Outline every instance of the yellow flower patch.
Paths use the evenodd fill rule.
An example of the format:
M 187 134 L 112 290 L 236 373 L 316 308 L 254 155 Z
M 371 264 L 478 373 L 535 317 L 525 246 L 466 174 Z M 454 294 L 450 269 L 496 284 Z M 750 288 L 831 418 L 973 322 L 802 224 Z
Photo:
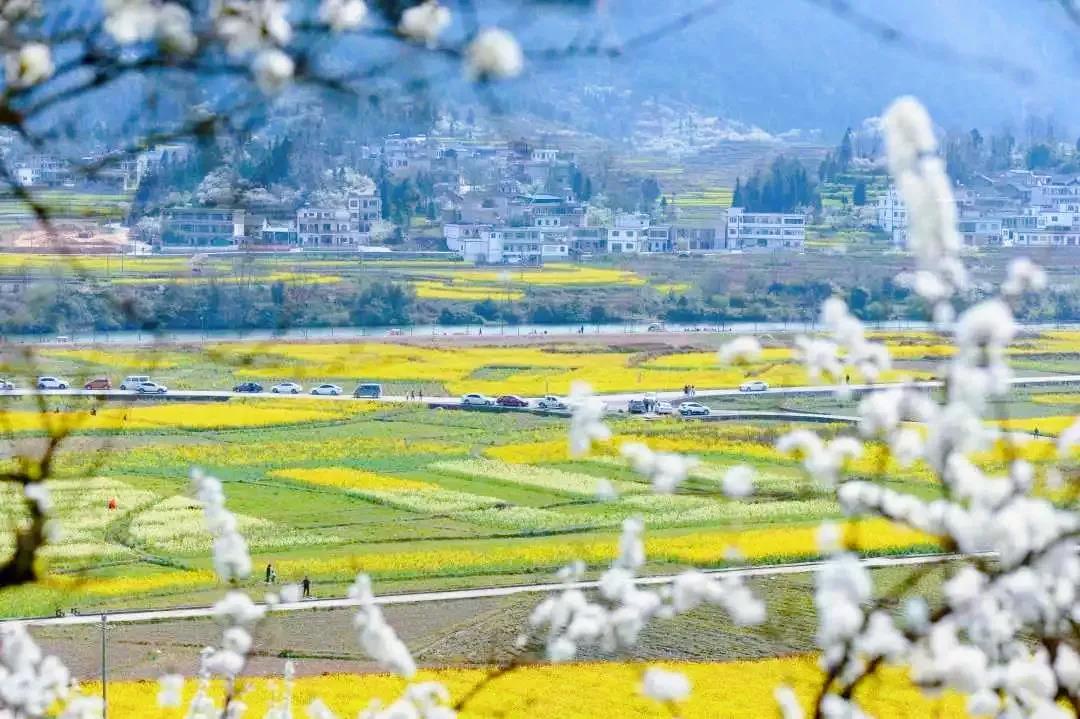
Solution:
M 423 299 L 437 299 L 471 301 L 478 301 L 490 299 L 496 301 L 521 300 L 525 294 L 519 290 L 510 290 L 496 286 L 488 286 L 472 284 L 447 284 L 431 281 L 418 281 L 413 284 L 417 297 Z
M 156 430 L 165 429 L 200 430 L 268 426 L 309 422 L 327 422 L 347 419 L 355 414 L 381 408 L 375 403 L 298 400 L 232 400 L 225 402 L 187 403 L 160 403 L 130 406 L 103 406 L 92 415 L 89 409 L 48 414 L 27 410 L 13 410 L 0 414 L 0 432 L 44 432 L 66 427 L 76 431 Z
M 494 680 L 473 697 L 460 715 L 464 719 L 487 717 L 510 719 L 573 719 L 604 716 L 667 719 L 673 715 L 669 708 L 644 696 L 639 688 L 647 665 L 634 661 L 526 665 Z M 663 662 L 664 668 L 684 673 L 693 685 L 689 699 L 679 705 L 678 715 L 684 719 L 715 719 L 719 717 L 777 717 L 773 690 L 782 683 L 791 686 L 808 715 L 823 677 L 815 655 L 723 662 Z M 385 706 L 399 697 L 407 683 L 398 676 L 384 674 L 333 674 L 297 678 L 293 691 L 293 713 L 299 715 L 312 700 L 319 697 L 338 717 L 356 716 L 378 698 Z M 913 685 L 904 669 L 886 666 L 857 690 L 854 699 L 872 716 L 888 719 L 921 716 L 966 716 L 964 697 L 950 691 L 930 698 Z M 156 704 L 157 681 L 110 682 L 108 689 L 110 715 L 139 717 Z M 488 670 L 482 667 L 421 670 L 413 681 L 441 681 L 451 693 L 451 704 L 484 681 Z M 262 716 L 281 696 L 281 678 L 241 678 L 239 696 L 252 716 Z M 225 692 L 222 683 L 215 682 L 211 693 L 220 707 Z M 194 679 L 184 687 L 184 703 L 189 702 L 196 689 Z M 98 695 L 101 685 L 90 681 L 82 687 L 88 695 Z
M 280 477 L 325 486 L 347 489 L 389 492 L 437 490 L 435 485 L 422 481 L 399 478 L 367 471 L 340 467 L 328 467 L 324 468 L 297 468 L 272 471 L 271 476 Z

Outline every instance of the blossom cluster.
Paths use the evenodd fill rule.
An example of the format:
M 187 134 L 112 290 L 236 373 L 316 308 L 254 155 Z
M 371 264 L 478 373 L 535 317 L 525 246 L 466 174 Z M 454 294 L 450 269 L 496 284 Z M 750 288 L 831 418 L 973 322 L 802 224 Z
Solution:
M 718 577 L 697 571 L 688 571 L 677 576 L 670 585 L 655 590 L 638 587 L 637 572 L 646 562 L 643 538 L 644 526 L 640 519 L 631 518 L 624 521 L 617 557 L 598 581 L 598 598 L 594 602 L 575 583 L 584 573 L 584 563 L 576 563 L 559 572 L 566 588 L 545 598 L 533 611 L 528 621 L 530 634 L 541 637 L 547 657 L 553 661 L 568 661 L 585 649 L 596 649 L 609 653 L 634 646 L 648 623 L 655 619 L 668 619 L 706 604 L 722 606 L 738 625 L 757 625 L 765 619 L 765 607 L 737 577 Z

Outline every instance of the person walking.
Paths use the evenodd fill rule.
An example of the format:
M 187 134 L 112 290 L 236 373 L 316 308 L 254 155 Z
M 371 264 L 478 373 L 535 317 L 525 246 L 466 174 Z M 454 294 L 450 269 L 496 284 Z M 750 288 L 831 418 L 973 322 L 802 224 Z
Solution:
M 265 583 L 269 584 L 274 573 L 273 571 L 272 564 L 268 563 L 265 570 Z
M 302 598 L 311 598 L 310 589 L 311 583 L 309 578 L 306 574 L 302 581 Z
M 418 395 L 419 401 L 423 401 L 423 395 L 422 388 L 418 391 Z
M 269 582 L 272 584 L 276 584 L 276 570 L 274 570 L 271 566 L 269 578 Z

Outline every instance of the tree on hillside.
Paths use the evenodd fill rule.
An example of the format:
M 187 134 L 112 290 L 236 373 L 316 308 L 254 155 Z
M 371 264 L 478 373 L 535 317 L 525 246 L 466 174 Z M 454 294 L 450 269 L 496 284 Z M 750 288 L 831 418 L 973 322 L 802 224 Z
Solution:
M 1026 155 L 1026 165 L 1029 170 L 1049 169 L 1054 163 L 1054 157 L 1052 149 L 1047 144 L 1036 144 L 1028 149 Z
M 642 208 L 647 211 L 653 208 L 661 194 L 661 189 L 655 177 L 649 177 L 642 180 L 640 184 L 640 188 Z
M 856 181 L 853 189 L 852 198 L 852 203 L 856 206 L 860 207 L 865 205 L 867 200 L 867 186 L 865 180 L 860 179 Z
M 735 192 L 733 196 L 733 206 L 740 207 L 752 212 L 786 212 L 802 207 L 809 207 L 815 204 L 817 194 L 803 165 L 799 161 L 779 156 L 773 160 L 765 174 L 757 169 L 744 183 L 737 179 Z

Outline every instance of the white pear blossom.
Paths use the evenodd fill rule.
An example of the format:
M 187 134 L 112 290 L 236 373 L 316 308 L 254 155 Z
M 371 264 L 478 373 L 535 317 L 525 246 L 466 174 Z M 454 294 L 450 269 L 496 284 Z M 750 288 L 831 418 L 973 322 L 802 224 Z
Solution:
M 315 698 L 310 702 L 306 708 L 306 715 L 308 719 L 337 719 L 336 715 L 320 698 Z
M 57 657 L 45 654 L 26 630 L 24 625 L 17 623 L 0 623 L 0 714 L 15 717 L 44 717 L 55 702 L 65 699 L 68 695 L 71 676 L 67 668 Z M 80 699 L 76 696 L 71 702 L 77 705 Z
M 103 4 L 106 16 L 104 28 L 120 44 L 129 44 L 146 40 L 154 36 L 156 30 L 159 5 L 153 0 L 104 0 Z
M 740 336 L 723 344 L 718 353 L 718 359 L 721 364 L 727 365 L 742 362 L 751 362 L 761 357 L 762 348 L 757 338 L 750 336 Z
M 512 78 L 521 74 L 524 66 L 524 55 L 519 43 L 511 33 L 501 28 L 487 28 L 480 31 L 465 50 L 466 70 L 470 78 Z
M 944 163 L 936 154 L 937 144 L 932 124 L 924 107 L 913 97 L 904 97 L 893 102 L 883 115 L 889 166 L 895 183 L 909 209 L 908 243 L 918 262 L 918 269 L 912 286 L 915 292 L 932 304 L 941 306 L 952 294 L 967 287 L 967 275 L 959 258 L 962 241 L 956 226 L 956 207 Z
M 159 45 L 167 52 L 179 55 L 189 55 L 195 52 L 198 46 L 198 40 L 193 32 L 190 12 L 184 7 L 174 2 L 167 2 L 158 11 L 155 34 Z
M 367 14 L 367 6 L 364 0 L 322 0 L 319 10 L 319 19 L 333 30 L 339 32 L 355 29 L 362 24 Z
M 688 678 L 681 672 L 667 670 L 657 667 L 650 667 L 644 672 L 641 690 L 644 695 L 659 702 L 675 702 L 684 701 L 689 697 L 691 690 L 691 684 Z
M 216 33 L 225 43 L 227 51 L 234 56 L 239 56 L 261 48 L 285 46 L 291 39 L 292 29 L 288 19 L 288 3 L 283 0 L 213 0 L 210 13 Z
M 584 382 L 574 381 L 567 403 L 571 411 L 569 432 L 570 454 L 575 457 L 587 454 L 594 443 L 608 440 L 611 436 L 610 430 L 603 422 L 606 406 L 603 400 L 592 395 L 590 386 Z
M 795 693 L 789 685 L 780 685 L 774 689 L 774 696 L 781 715 L 781 719 L 804 719 L 805 715 Z
M 18 88 L 30 87 L 39 84 L 52 76 L 55 70 L 50 49 L 47 45 L 37 42 L 30 42 L 25 44 L 16 51 L 8 52 L 5 58 L 5 68 L 7 81 L 10 86 Z
M 1037 292 L 1045 289 L 1047 282 L 1047 277 L 1044 270 L 1026 257 L 1021 257 L 1012 259 L 1008 266 L 1006 279 L 1001 288 L 1002 293 L 1009 297 L 1014 297 L 1028 291 Z
M 259 51 L 252 63 L 252 70 L 257 84 L 263 92 L 270 94 L 279 92 L 292 80 L 295 68 L 294 60 L 286 53 L 276 48 L 270 48 Z
M 380 608 L 375 602 L 370 578 L 364 574 L 359 574 L 347 593 L 350 598 L 360 600 L 360 607 L 354 619 L 354 625 L 357 630 L 360 643 L 365 652 L 380 664 L 384 668 L 410 679 L 416 672 L 416 666 L 412 655 L 393 629 L 385 620 Z
M 686 480 L 689 472 L 697 463 L 697 459 L 673 453 L 655 452 L 642 443 L 629 442 L 621 445 L 620 453 L 630 461 L 632 469 L 650 479 L 654 491 L 666 494 L 674 492 L 677 487 Z
M 403 35 L 411 39 L 433 47 L 441 34 L 451 22 L 450 10 L 435 0 L 427 0 L 422 3 L 408 8 L 403 12 L 397 30 Z
M 213 558 L 215 570 L 220 578 L 225 581 L 234 581 L 247 578 L 251 572 L 251 560 L 246 541 L 237 530 L 237 523 L 234 515 L 225 509 L 225 498 L 221 482 L 197 469 L 192 469 L 190 477 L 196 498 L 202 506 L 207 527 L 213 537 Z
M 728 469 L 725 473 L 722 480 L 722 488 L 725 495 L 732 498 L 739 498 L 748 496 L 753 493 L 753 485 L 754 473 L 752 468 L 746 465 L 737 465 Z
M 164 674 L 159 679 L 159 691 L 157 697 L 158 706 L 162 708 L 176 708 L 181 707 L 184 682 L 184 676 L 177 674 Z

